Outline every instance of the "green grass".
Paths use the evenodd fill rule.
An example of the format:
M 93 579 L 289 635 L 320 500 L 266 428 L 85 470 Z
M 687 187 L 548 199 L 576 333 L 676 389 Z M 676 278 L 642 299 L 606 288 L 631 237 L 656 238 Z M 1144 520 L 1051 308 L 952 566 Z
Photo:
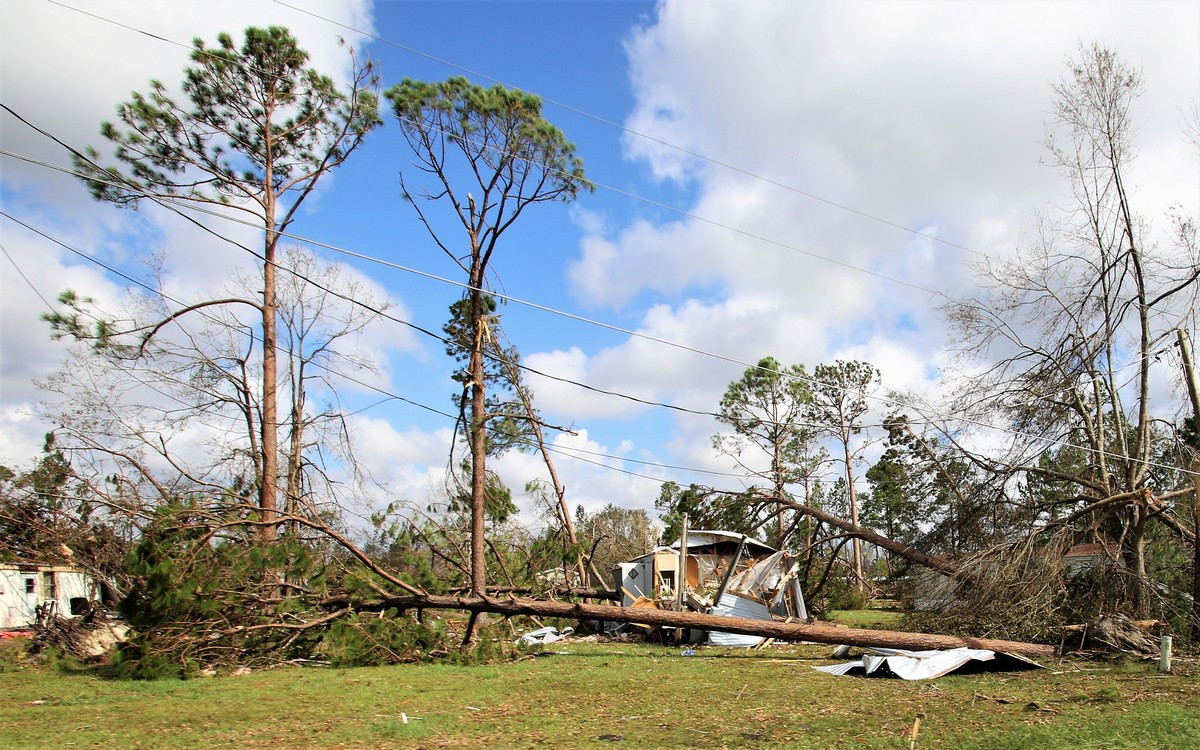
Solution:
M 880 609 L 864 609 L 860 610 L 831 610 L 827 616 L 829 620 L 848 627 L 886 629 L 897 627 L 902 616 L 902 612 Z
M 1193 748 L 1200 739 L 1200 686 L 1194 662 L 1177 662 L 1183 672 L 1161 677 L 1148 662 L 1122 667 L 1091 664 L 1025 673 L 950 677 L 924 682 L 831 677 L 810 668 L 827 661 L 828 647 L 789 647 L 761 652 L 700 648 L 695 656 L 682 657 L 680 649 L 644 645 L 558 643 L 539 656 L 487 666 L 415 665 L 356 669 L 282 668 L 238 676 L 184 681 L 114 682 L 85 673 L 65 674 L 47 668 L 6 670 L 0 677 L 0 748 L 173 748 L 646 747 L 908 748 L 913 719 L 922 714 L 918 748 Z

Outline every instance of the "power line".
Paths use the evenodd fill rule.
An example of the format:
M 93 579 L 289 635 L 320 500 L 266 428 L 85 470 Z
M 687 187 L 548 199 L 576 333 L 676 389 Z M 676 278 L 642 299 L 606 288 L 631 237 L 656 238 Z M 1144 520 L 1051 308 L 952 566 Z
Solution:
M 485 293 L 502 300 L 622 334 L 728 362 L 745 368 L 764 369 L 753 363 L 600 321 L 498 292 L 482 289 Z M 368 262 L 461 288 L 466 291 L 474 290 L 469 284 L 286 231 L 277 231 L 276 235 Z M 519 366 L 537 375 L 583 387 L 589 390 L 646 404 L 704 416 L 719 416 L 714 413 L 644 399 L 587 385 L 565 378 L 548 374 L 521 364 Z M 263 229 L 253 222 L 179 200 L 160 196 L 152 199 L 174 210 L 193 211 L 259 230 Z M 0 154 L 77 177 L 85 176 L 65 168 L 18 154 L 1 148 Z M 448 340 L 421 327 L 365 305 L 361 301 L 349 300 L 378 314 L 446 343 Z M 102 180 L 88 176 L 94 181 L 121 187 L 129 187 L 121 183 Z M 250 252 L 259 260 L 263 260 L 262 256 L 236 243 L 232 243 Z M 811 379 L 802 379 L 811 384 L 820 383 Z M 10 108 L 0 102 L 0 107 L 12 112 Z M 880 397 L 871 397 L 885 402 L 895 404 Z M 775 373 L 789 377 L 796 377 L 788 373 Z M 305 280 L 319 286 L 315 281 Z
M 588 318 L 501 293 L 481 290 L 497 298 L 592 325 L 697 354 L 740 365 L 748 369 L 757 369 L 797 379 L 810 385 L 828 385 L 811 378 L 797 376 L 791 373 L 775 371 L 725 355 L 704 350 Z M 1065 440 L 994 425 L 973 418 L 950 415 L 937 411 L 920 409 L 915 405 L 880 396 L 869 394 L 866 398 L 894 407 L 916 409 L 923 414 L 928 414 L 948 419 L 956 419 L 962 423 L 997 431 L 1007 434 L 1061 447 L 1068 447 L 1091 453 L 1096 453 L 1124 461 L 1128 457 L 1106 451 L 1076 445 Z M 275 232 L 280 236 L 327 249 L 339 253 L 469 290 L 474 289 L 468 284 L 343 248 L 289 232 Z M 249 221 L 173 199 L 154 197 L 155 201 L 163 204 L 172 209 L 194 211 L 262 230 Z M 7 155 L 75 176 L 79 175 L 63 168 L 0 149 L 0 154 Z M 393 319 L 397 322 L 414 327 L 436 338 L 440 338 L 405 321 Z M 1146 461 L 1147 465 L 1172 470 L 1175 468 Z M 10 108 L 0 102 L 0 107 L 12 112 Z M 709 411 L 701 414 L 716 416 Z M 108 183 L 124 187 L 129 187 L 118 183 Z M 838 384 L 827 384 L 837 388 Z M 564 379 L 571 384 L 576 382 Z M 614 395 L 627 396 L 613 392 Z M 1189 473 L 1185 470 L 1177 469 Z
M 686 209 L 649 198 L 605 183 L 589 180 L 594 185 L 617 195 L 649 205 L 720 229 L 738 234 L 750 239 L 796 253 L 853 271 L 877 278 L 935 296 L 946 297 L 945 293 L 918 284 L 855 265 L 845 261 L 808 250 L 786 242 L 770 238 L 705 216 Z M 76 11 L 84 15 L 151 38 L 177 46 L 189 48 L 181 43 L 93 13 L 83 11 L 55 0 L 47 1 L 64 8 Z M 697 155 L 696 156 L 757 179 L 789 189 L 804 195 L 809 194 L 727 164 Z M 884 223 L 933 240 L 938 238 L 882 219 L 875 219 Z M 871 218 L 869 214 L 845 207 L 818 197 L 809 195 L 813 198 Z M 549 172 L 561 172 L 528 159 L 522 159 L 528 163 L 539 166 Z M 949 245 L 960 247 L 941 240 L 937 240 Z M 565 106 L 549 100 L 545 100 L 560 106 Z M 601 122 L 609 122 L 599 118 Z
M 577 453 L 607 457 L 617 461 L 640 464 L 646 466 L 709 475 L 741 478 L 745 475 L 688 467 L 676 466 L 618 456 L 577 448 L 547 444 L 546 449 L 568 457 L 648 479 L 662 480 L 631 472 L 599 462 L 581 458 Z M 184 302 L 155 288 L 117 269 L 25 222 L 0 209 L 1 215 L 88 261 L 163 299 L 181 307 L 186 306 Z M 391 391 L 355 378 L 318 362 L 309 363 L 332 375 L 385 396 L 387 400 L 397 400 L 457 422 L 458 416 L 399 395 Z M 196 312 L 216 324 L 238 332 L 261 344 L 261 339 L 249 330 L 231 325 L 202 311 Z M 526 441 L 518 441 L 532 447 L 537 445 Z
M 523 370 L 547 379 L 569 384 L 583 389 L 649 406 L 659 407 L 683 413 L 721 418 L 720 414 L 638 397 L 612 390 L 602 388 L 548 373 L 519 362 L 515 365 Z M 271 265 L 297 277 L 309 284 L 378 315 L 448 345 L 454 344 L 451 340 L 413 323 L 394 316 L 385 311 L 343 294 L 276 262 Z M 279 235 L 380 264 L 389 265 L 397 269 L 468 289 L 469 285 L 402 266 L 285 232 L 278 232 Z M 179 210 L 192 210 L 257 228 L 253 223 L 188 203 L 159 197 L 150 199 L 182 216 Z M 84 178 L 82 174 L 0 148 L 0 154 L 77 177 Z M 185 215 L 184 218 L 213 235 L 247 252 L 260 261 L 267 262 L 263 256 L 249 248 L 215 232 Z M 29 123 L 1 102 L 1 107 L 82 158 L 87 158 L 47 132 Z M 486 292 L 493 296 L 522 304 L 534 305 L 496 292 Z M 128 187 L 124 184 L 90 177 L 94 181 L 119 187 Z M 571 317 L 571 314 L 551 308 L 540 308 L 544 311 Z M 580 322 L 603 326 L 601 322 L 577 317 Z M 613 329 L 632 336 L 640 335 L 630 329 Z M 819 428 L 816 424 L 790 422 L 802 427 Z M 484 354 L 492 359 L 496 355 Z M 778 373 L 788 377 L 791 373 Z M 695 353 L 705 353 L 696 348 Z
M 965 251 L 984 258 L 991 257 L 984 253 L 971 248 L 898 223 L 764 176 L 735 165 L 641 132 L 624 125 L 558 100 L 543 96 L 530 91 L 544 102 L 639 138 L 660 145 L 677 152 L 825 204 L 830 206 L 943 245 Z M 518 88 L 487 74 L 474 70 L 387 38 L 348 25 L 280 0 L 272 0 L 277 4 L 382 43 L 425 58 L 443 65 L 508 88 Z M 671 210 L 679 210 L 668 206 L 662 206 Z
M 42 302 L 52 315 L 57 311 L 35 286 L 13 258 L 4 245 L 0 242 L 0 249 L 13 267 L 26 284 Z
M 952 299 L 947 294 L 856 266 L 737 228 L 679 208 L 643 197 L 639 195 L 600 183 L 594 183 L 605 189 L 632 199 L 639 200 L 663 209 L 675 212 L 702 222 L 770 244 L 885 280 L 912 288 L 948 300 Z M 550 103 L 635 135 L 740 173 L 778 186 L 863 216 L 938 242 L 972 252 L 984 257 L 989 257 L 970 248 L 952 243 L 880 218 L 865 212 L 833 202 L 725 163 L 654 138 L 561 102 L 550 99 L 543 99 Z M 419 50 L 341 23 L 315 13 L 275 0 L 278 4 L 376 40 L 399 48 L 496 83 L 507 86 L 503 81 L 428 54 Z M 186 48 L 186 45 L 111 19 L 84 11 L 54 0 L 49 0 L 56 5 L 152 38 Z M 378 259 L 363 255 L 356 255 L 349 251 L 309 240 L 299 239 L 372 262 L 388 264 Z M 639 334 L 627 329 L 611 328 L 629 336 L 641 336 L 660 343 L 672 344 L 663 340 Z M 905 407 L 914 406 L 871 395 L 870 399 L 894 406 Z M 530 303 L 496 293 L 491 293 L 497 297 L 536 307 Z M 992 429 L 1005 430 L 988 424 L 967 420 L 967 423 Z M 722 357 L 711 352 L 683 347 L 692 351 L 710 356 Z M 581 322 L 604 326 L 601 322 L 578 317 Z M 556 171 L 528 159 L 524 160 L 549 171 Z M 747 367 L 756 367 L 756 365 L 736 360 L 729 360 Z M 541 308 L 547 311 L 562 315 L 571 315 L 549 308 Z M 412 273 L 421 272 L 399 266 L 392 267 Z M 429 276 L 438 280 L 453 284 L 458 283 L 439 277 Z M 658 402 L 649 402 L 668 408 L 680 408 Z M 947 415 L 930 412 L 937 416 L 946 417 Z M 709 412 L 700 412 L 707 415 L 718 416 Z M 1037 436 L 1030 436 L 1036 439 L 1047 439 Z M 283 236 L 291 236 L 284 233 L 279 233 Z M 1045 400 L 1048 396 L 1038 397 Z M 1133 362 L 1124 366 L 1132 366 Z

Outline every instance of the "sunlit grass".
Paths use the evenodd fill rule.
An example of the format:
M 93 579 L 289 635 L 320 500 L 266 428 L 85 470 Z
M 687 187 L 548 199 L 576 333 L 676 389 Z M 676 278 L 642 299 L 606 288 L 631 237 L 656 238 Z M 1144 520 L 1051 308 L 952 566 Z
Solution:
M 897 627 L 903 615 L 899 612 L 879 609 L 865 609 L 861 610 L 831 610 L 826 617 L 830 621 L 850 627 L 863 628 L 877 628 L 884 629 Z
M 1158 675 L 1149 662 L 1119 668 L 1101 664 L 1022 673 L 953 677 L 927 682 L 832 677 L 810 669 L 827 661 L 830 648 L 813 646 L 747 651 L 699 648 L 694 656 L 682 656 L 682 649 L 638 644 L 597 644 L 560 642 L 539 655 L 486 666 L 427 664 L 358 669 L 282 668 L 236 677 L 142 683 L 107 681 L 86 673 L 66 675 L 50 669 L 21 669 L 0 674 L 0 748 L 185 748 L 206 747 L 310 748 L 495 747 L 681 747 L 908 748 L 914 718 L 922 716 L 918 748 L 1193 748 L 1200 736 L 1200 685 L 1193 662 L 1178 662 L 1186 674 Z

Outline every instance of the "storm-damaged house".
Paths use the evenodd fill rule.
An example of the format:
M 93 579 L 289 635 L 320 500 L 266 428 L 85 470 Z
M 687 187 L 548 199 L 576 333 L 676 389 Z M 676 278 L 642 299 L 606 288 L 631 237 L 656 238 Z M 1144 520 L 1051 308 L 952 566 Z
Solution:
M 39 608 L 47 614 L 69 617 L 81 614 L 95 601 L 112 598 L 105 585 L 86 572 L 68 566 L 13 562 L 0 562 L 0 629 L 28 628 L 36 622 Z
M 621 605 L 627 607 L 646 607 L 766 620 L 781 619 L 805 620 L 808 614 L 798 577 L 799 565 L 795 558 L 747 536 L 725 531 L 696 530 L 685 533 L 686 542 L 657 547 L 644 555 L 614 567 L 613 574 Z M 757 645 L 762 637 L 715 632 L 693 632 L 679 636 L 689 642 L 698 642 L 707 637 L 712 644 L 747 647 Z

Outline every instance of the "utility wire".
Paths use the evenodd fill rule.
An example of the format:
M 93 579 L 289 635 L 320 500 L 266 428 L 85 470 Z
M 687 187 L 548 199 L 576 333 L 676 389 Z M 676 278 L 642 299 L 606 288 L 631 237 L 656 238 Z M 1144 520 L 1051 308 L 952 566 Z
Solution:
M 788 377 L 797 377 L 790 373 L 773 371 L 753 363 L 600 321 L 491 290 L 481 289 L 484 293 L 505 301 L 630 336 L 735 364 L 747 369 L 759 369 Z M 365 261 L 471 291 L 475 288 L 466 283 L 368 255 L 286 231 L 276 231 L 276 235 Z M 540 376 L 575 385 L 603 394 L 616 396 L 640 403 L 705 416 L 720 416 L 714 413 L 644 399 L 588 385 L 540 371 L 519 363 L 521 368 Z M 170 208 L 201 213 L 261 231 L 262 227 L 250 221 L 184 201 L 160 196 L 152 199 Z M 68 169 L 0 148 L 0 154 L 81 178 L 86 177 Z M 374 312 L 428 336 L 449 343 L 447 339 L 412 323 L 392 316 L 356 300 L 350 300 Z M 120 187 L 130 187 L 124 184 L 86 176 L 90 180 Z M 900 403 L 875 396 L 871 398 L 895 405 Z M 261 261 L 261 255 L 238 244 L 232 243 L 249 251 Z M 822 383 L 811 379 L 799 378 L 811 385 Z M 0 108 L 13 112 L 8 106 L 0 102 Z M 305 279 L 316 286 L 320 286 L 317 282 Z
M 57 311 L 35 286 L 13 258 L 7 249 L 1 242 L 0 249 L 18 274 L 30 289 L 42 302 L 52 315 Z
M 629 199 L 639 201 L 663 210 L 770 245 L 816 259 L 860 273 L 871 276 L 935 296 L 946 297 L 944 293 L 901 279 L 799 247 L 786 242 L 772 239 L 670 204 L 659 201 L 603 183 L 589 180 L 595 186 Z M 861 215 L 924 237 L 967 250 L 969 249 L 902 226 L 818 197 L 736 167 L 684 150 L 661 141 L 656 141 L 663 144 L 746 175 Z M 92 13 L 85 12 L 55 0 L 47 1 L 69 10 L 75 10 L 88 16 L 146 36 L 150 38 L 167 42 L 176 46 L 187 47 L 183 44 Z M 563 173 L 529 159 L 518 157 L 530 164 L 540 167 L 549 173 Z M 601 118 L 593 118 L 618 128 L 622 127 Z M 338 23 L 319 16 L 314 16 L 332 23 Z M 571 108 L 550 100 L 545 100 L 560 106 Z M 391 43 L 384 39 L 379 38 L 380 42 Z M 480 76 L 489 80 L 496 80 L 482 75 Z M 362 33 L 350 27 L 344 27 Z M 407 118 L 396 118 L 403 121 Z M 297 8 L 301 12 L 308 12 Z M 628 131 L 637 135 L 634 131 Z
M 184 401 L 178 396 L 163 390 L 144 378 L 136 377 L 136 370 L 126 370 L 136 384 L 162 396 L 189 410 L 196 410 L 196 404 Z M 0 244 L 0 249 L 29 288 L 43 303 L 51 315 L 57 315 L 58 311 L 32 282 L 12 257 L 6 248 Z M 243 424 L 243 419 L 234 416 L 209 412 L 204 417 L 215 417 L 234 424 Z M 362 408 L 346 416 L 351 416 L 373 408 L 390 399 L 390 398 Z M 4 216 L 17 222 L 31 231 L 38 231 L 0 210 Z M 77 252 L 85 259 L 100 265 L 94 258 Z M 82 312 L 94 321 L 100 322 L 100 318 L 85 312 Z M 203 395 L 205 392 L 192 384 L 191 389 Z M 151 408 L 161 409 L 165 415 L 171 411 L 157 406 Z M 177 324 L 186 331 L 182 322 L 177 320 Z M 136 282 L 144 288 L 150 288 L 140 282 Z M 226 323 L 225 328 L 233 329 Z M 106 270 L 112 270 L 106 266 Z
M 953 301 L 949 295 L 936 289 L 932 289 L 863 268 L 815 253 L 725 224 L 671 205 L 652 200 L 643 196 L 600 183 L 593 184 L 628 198 L 645 202 L 649 204 L 738 234 L 821 260 L 888 281 L 912 288 L 947 300 Z M 629 129 L 621 125 L 560 102 L 550 99 L 543 99 L 547 102 L 625 131 L 633 135 L 651 140 L 668 147 L 741 173 L 835 206 L 904 230 L 929 239 L 974 253 L 983 257 L 991 257 L 964 246 L 943 240 L 931 235 L 926 234 L 880 218 L 865 212 L 835 203 L 784 184 L 773 181 L 742 169 L 681 148 Z M 507 86 L 504 82 L 479 72 L 464 68 L 455 64 L 385 38 L 354 28 L 320 15 L 278 0 L 273 0 L 278 4 L 365 36 L 396 47 L 477 76 Z M 189 46 L 105 17 L 90 13 L 54 0 L 47 1 L 62 7 L 143 35 L 181 47 L 190 48 Z M 867 398 L 896 406 L 904 407 L 912 405 L 891 401 L 872 395 Z M 523 159 L 533 166 L 537 166 L 549 172 L 557 172 L 561 174 L 561 170 L 555 170 L 529 159 Z M 660 402 L 643 402 L 661 406 L 686 411 L 693 411 Z M 358 255 L 359 258 L 370 262 L 383 263 L 387 262 L 367 256 Z M 993 429 L 1005 429 L 982 423 L 975 423 L 968 420 L 966 422 Z M 352 254 L 348 251 L 340 248 L 324 245 L 326 247 L 337 252 Z M 634 336 L 639 335 L 625 329 L 614 328 L 619 332 Z M 590 323 L 596 325 L 604 325 L 595 321 L 579 318 L 581 322 Z M 757 367 L 757 365 L 734 360 L 735 362 L 751 367 Z M 404 270 L 413 273 L 420 273 L 411 269 L 395 266 L 400 270 Z M 488 292 L 499 298 L 507 298 L 503 294 Z M 711 356 L 720 356 L 698 350 L 693 351 Z M 1141 360 L 1134 360 L 1121 368 L 1131 366 Z M 548 311 L 560 314 L 565 314 L 560 311 L 543 308 Z M 431 277 L 454 284 L 455 282 L 437 277 Z M 705 415 L 718 416 L 710 412 L 697 412 Z M 1048 394 L 1039 398 L 1045 401 L 1052 394 Z M 945 414 L 929 413 L 945 418 Z M 303 240 L 317 244 L 321 244 L 311 240 Z M 397 118 L 405 122 L 407 118 Z M 289 236 L 284 233 L 279 233 L 283 236 Z M 623 394 L 612 394 L 625 397 Z M 523 301 L 522 304 L 532 304 Z M 810 380 L 810 385 L 816 382 Z M 1149 355 L 1142 355 L 1143 359 Z
M 797 379 L 812 386 L 831 385 L 836 388 L 837 384 L 826 384 L 811 378 L 797 376 L 789 372 L 772 371 L 752 363 L 588 318 L 508 295 L 483 289 L 481 291 L 500 299 L 660 344 L 739 365 L 748 369 L 757 369 Z M 1097 453 L 1119 460 L 1127 460 L 1127 456 L 1077 445 L 1064 440 L 993 425 L 973 418 L 950 415 L 937 411 L 920 409 L 915 405 L 871 394 L 865 398 L 894 407 L 916 409 L 921 413 L 960 421 L 967 424 L 1060 447 L 1068 447 L 1091 453 Z M 277 235 L 392 268 L 469 290 L 475 289 L 468 284 L 285 231 Z M 205 214 L 262 230 L 252 222 L 188 203 L 159 196 L 152 199 L 157 202 L 181 209 Z M 64 168 L 1 149 L 0 153 L 71 175 L 82 176 Z M 1175 468 L 1146 461 L 1147 466 L 1169 469 Z M 1 107 L 19 117 L 7 106 L 0 103 Z M 123 183 L 106 183 L 129 188 Z M 709 411 L 701 414 L 716 416 Z M 395 320 L 409 326 L 407 321 Z M 438 338 L 436 334 L 419 329 Z M 1182 469 L 1175 469 L 1187 473 L 1192 472 Z
M 547 450 L 579 460 L 657 481 L 662 479 L 638 474 L 610 466 L 602 462 L 587 460 L 576 454 L 582 454 L 606 457 L 614 461 L 637 464 L 651 467 L 717 476 L 744 478 L 745 474 L 715 471 L 690 467 L 677 466 L 612 455 L 580 448 L 546 444 Z M 29 224 L 0 209 L 0 215 L 24 227 L 30 231 L 131 283 L 180 307 L 187 306 L 184 302 L 153 287 L 115 268 Z M 331 375 L 386 396 L 385 400 L 397 400 L 455 421 L 459 420 L 459 416 L 404 397 L 388 390 L 353 377 L 321 363 L 309 363 Z M 239 326 L 234 326 L 199 309 L 197 313 L 214 323 L 247 336 L 261 345 L 261 339 L 251 331 Z M 528 441 L 517 441 L 529 447 L 536 447 L 535 443 Z M 285 350 L 277 346 L 280 351 L 286 354 Z
M 827 205 L 943 245 L 968 252 L 983 258 L 990 258 L 983 252 L 892 221 L 842 203 L 837 202 L 704 154 L 638 131 L 624 125 L 558 100 L 529 91 L 547 103 L 636 137 L 665 147 L 677 152 L 788 191 Z M 373 33 L 362 30 L 280 0 L 272 0 L 277 4 L 371 39 L 479 78 L 510 88 L 518 88 L 485 73 L 471 69 L 415 48 Z M 662 207 L 677 210 L 668 206 Z

